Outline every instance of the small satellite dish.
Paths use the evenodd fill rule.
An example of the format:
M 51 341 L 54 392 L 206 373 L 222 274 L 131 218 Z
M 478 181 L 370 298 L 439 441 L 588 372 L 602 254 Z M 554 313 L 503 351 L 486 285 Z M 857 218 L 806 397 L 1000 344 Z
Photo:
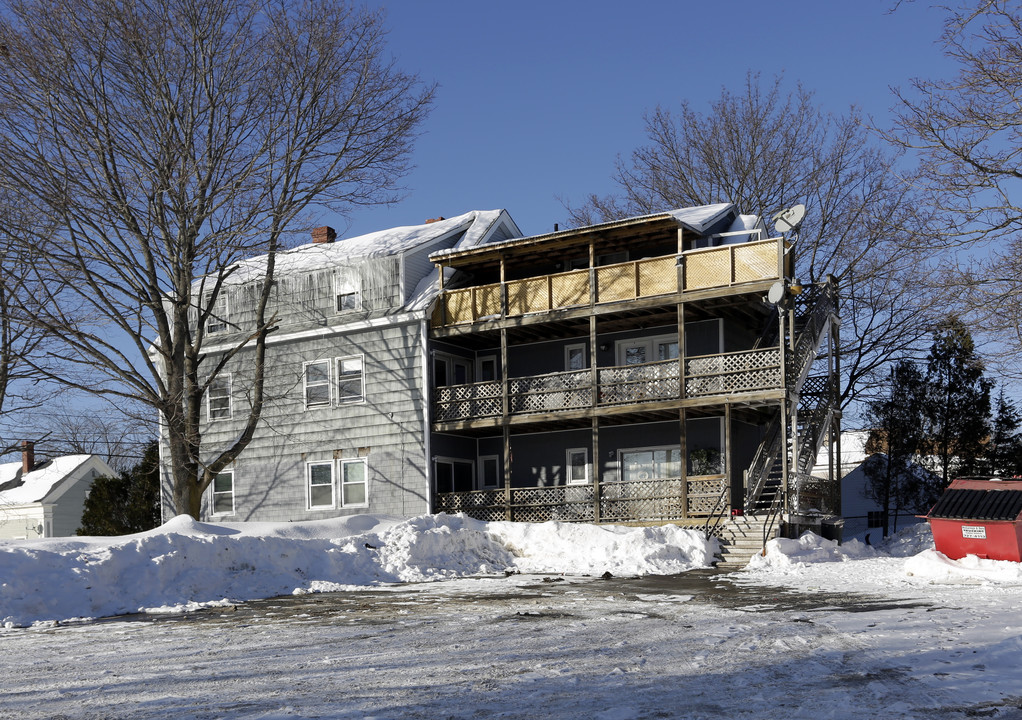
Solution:
M 776 231 L 784 234 L 792 231 L 797 232 L 805 217 L 806 213 L 806 207 L 802 204 L 797 204 L 792 207 L 777 213 L 772 219 Z
M 776 282 L 768 289 L 767 299 L 770 303 L 775 305 L 781 302 L 785 294 L 785 285 L 781 282 Z

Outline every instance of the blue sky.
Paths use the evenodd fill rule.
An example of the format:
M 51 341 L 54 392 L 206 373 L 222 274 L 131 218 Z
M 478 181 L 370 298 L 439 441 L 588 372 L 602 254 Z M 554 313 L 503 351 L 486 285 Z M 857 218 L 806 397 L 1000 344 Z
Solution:
M 346 237 L 478 209 L 506 208 L 526 235 L 547 232 L 567 217 L 559 197 L 578 205 L 588 193 L 606 194 L 616 190 L 611 180 L 615 159 L 644 143 L 642 114 L 659 104 L 674 109 L 684 100 L 703 112 L 725 87 L 739 91 L 749 70 L 760 72 L 765 80 L 782 73 L 790 88 L 798 81 L 815 93 L 823 109 L 842 114 L 853 104 L 883 122 L 893 101 L 891 86 L 907 86 L 911 78 L 949 75 L 955 68 L 942 55 L 937 43 L 944 15 L 925 2 L 903 2 L 892 12 L 893 0 L 832 1 L 764 0 L 585 2 L 519 0 L 515 2 L 370 0 L 367 5 L 386 9 L 390 48 L 400 68 L 439 84 L 434 109 L 424 126 L 413 157 L 416 168 L 404 181 L 408 196 L 396 206 L 355 210 L 350 223 L 332 214 L 319 218 Z

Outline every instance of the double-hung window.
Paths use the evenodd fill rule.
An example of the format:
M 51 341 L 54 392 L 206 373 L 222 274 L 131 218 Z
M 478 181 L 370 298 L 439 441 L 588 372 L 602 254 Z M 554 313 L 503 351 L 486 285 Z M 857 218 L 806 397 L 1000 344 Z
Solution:
M 334 465 L 332 461 L 307 463 L 308 499 L 309 509 L 328 508 L 333 508 L 335 504 L 334 493 L 334 482 L 333 469 Z
M 328 406 L 331 400 L 330 383 L 330 363 L 326 360 L 304 363 L 304 391 L 306 408 Z
M 566 454 L 567 476 L 567 484 L 574 485 L 588 484 L 590 480 L 589 473 L 588 452 L 588 448 L 578 448 L 576 449 L 567 449 Z
M 217 474 L 214 478 L 211 487 L 211 502 L 213 515 L 229 515 L 234 513 L 234 499 L 235 491 L 233 471 L 224 471 Z
M 227 289 L 222 287 L 214 300 L 212 292 L 204 294 L 204 308 L 208 308 L 209 313 L 206 320 L 206 333 L 211 334 L 222 333 L 228 331 L 228 314 L 229 310 Z
M 364 392 L 363 355 L 337 358 L 337 397 L 339 403 L 347 403 L 362 402 L 364 398 Z
M 222 374 L 215 377 L 210 381 L 207 391 L 207 416 L 210 421 L 228 419 L 232 418 L 231 387 L 231 374 Z
M 358 459 L 344 460 L 339 461 L 341 484 L 341 502 L 343 507 L 368 506 L 368 482 L 367 461 L 363 458 Z

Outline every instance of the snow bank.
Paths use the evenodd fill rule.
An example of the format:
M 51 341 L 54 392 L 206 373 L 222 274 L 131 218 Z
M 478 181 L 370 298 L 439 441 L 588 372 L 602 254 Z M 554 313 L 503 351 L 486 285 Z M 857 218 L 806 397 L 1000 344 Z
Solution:
M 419 516 L 408 520 L 366 515 L 307 523 L 210 524 L 179 516 L 154 531 L 116 538 L 71 538 L 29 541 L 0 541 L 0 622 L 9 627 L 48 621 L 101 617 L 143 611 L 178 611 L 257 598 L 393 583 L 429 581 L 506 571 L 555 573 L 568 575 L 611 574 L 670 574 L 710 564 L 716 546 L 705 541 L 700 533 L 675 527 L 633 528 L 563 524 L 485 523 L 454 515 Z

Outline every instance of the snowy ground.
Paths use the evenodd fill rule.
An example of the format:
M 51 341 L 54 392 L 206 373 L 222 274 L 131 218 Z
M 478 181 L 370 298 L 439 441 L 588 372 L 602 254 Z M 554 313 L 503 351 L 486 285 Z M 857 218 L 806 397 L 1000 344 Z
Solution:
M 714 550 L 696 534 L 676 528 L 611 528 L 558 524 L 514 525 L 432 515 L 405 521 L 365 516 L 346 520 L 290 525 L 204 525 L 179 517 L 157 531 L 127 538 L 0 542 L 0 669 L 3 679 L 0 718 L 482 718 L 910 718 L 1022 717 L 1022 573 L 1018 564 L 976 560 L 950 562 L 935 552 L 926 533 L 910 532 L 880 551 L 853 541 L 842 546 L 807 535 L 802 541 L 777 541 L 746 570 L 729 574 L 704 570 Z M 143 610 L 154 612 L 134 620 L 76 621 Z

